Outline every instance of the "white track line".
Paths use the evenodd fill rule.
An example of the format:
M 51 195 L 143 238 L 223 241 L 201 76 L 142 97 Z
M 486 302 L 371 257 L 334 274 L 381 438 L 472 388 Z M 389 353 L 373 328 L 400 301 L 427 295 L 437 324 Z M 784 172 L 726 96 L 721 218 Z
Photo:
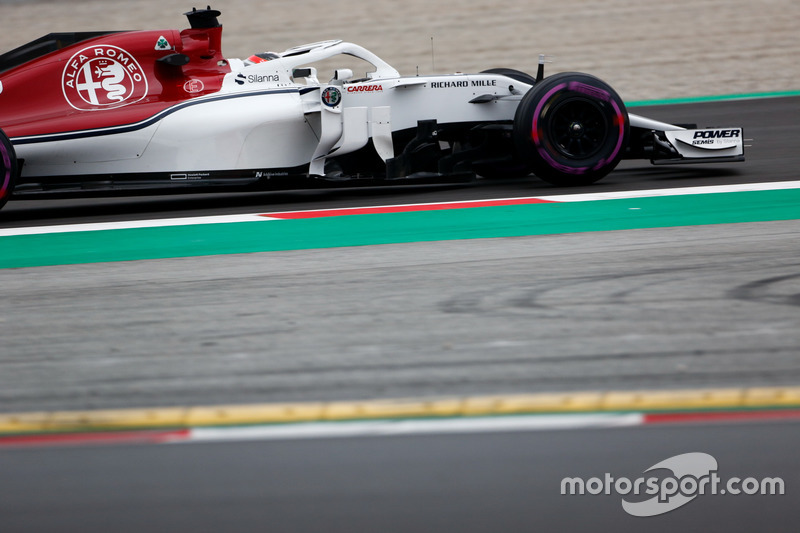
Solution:
M 149 228 L 194 225 L 213 224 L 275 220 L 256 214 L 244 214 L 240 215 L 227 215 L 144 220 L 77 224 L 0 229 L 0 237 L 5 236 L 28 235 L 111 230 Z
M 687 187 L 677 188 L 630 191 L 626 191 L 544 196 L 538 197 L 539 199 L 557 202 L 574 202 L 616 199 L 627 199 L 651 197 L 710 194 L 737 192 L 751 192 L 777 190 L 800 189 L 800 181 L 758 183 L 712 186 Z
M 240 427 L 193 428 L 188 439 L 177 439 L 172 443 L 263 440 L 316 439 L 435 434 L 506 432 L 608 427 L 626 427 L 644 424 L 644 416 L 640 413 L 592 413 L 569 415 L 524 415 L 518 416 L 439 419 L 359 421 L 347 422 L 327 422 Z

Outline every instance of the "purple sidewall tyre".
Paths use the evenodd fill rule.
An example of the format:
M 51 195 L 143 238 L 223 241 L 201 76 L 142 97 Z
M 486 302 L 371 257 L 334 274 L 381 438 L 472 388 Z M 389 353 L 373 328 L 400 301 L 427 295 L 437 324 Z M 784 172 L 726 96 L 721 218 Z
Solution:
M 546 181 L 559 186 L 587 185 L 601 179 L 615 168 L 624 154 L 629 134 L 629 119 L 624 103 L 613 89 L 604 82 L 593 76 L 580 73 L 564 73 L 554 75 L 539 82 L 524 96 L 517 110 L 514 123 L 514 141 L 518 156 L 527 161 L 537 176 Z

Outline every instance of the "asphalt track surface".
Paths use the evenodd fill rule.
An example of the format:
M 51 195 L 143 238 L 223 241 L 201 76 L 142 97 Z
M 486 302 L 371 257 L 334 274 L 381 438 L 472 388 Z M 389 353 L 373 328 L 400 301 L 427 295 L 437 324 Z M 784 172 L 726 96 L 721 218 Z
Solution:
M 800 424 L 761 424 L 446 435 L 188 445 L 8 451 L 0 455 L 0 517 L 3 531 L 219 532 L 224 531 L 311 532 L 465 532 L 614 531 L 795 532 L 800 469 L 794 455 Z M 622 495 L 560 495 L 563 477 L 638 478 L 649 467 L 671 456 L 694 451 L 709 453 L 718 460 L 720 479 L 779 476 L 787 482 L 785 495 L 701 495 L 683 507 L 658 517 L 633 517 L 621 510 Z
M 5 411 L 485 394 L 570 390 L 795 385 L 800 373 L 800 331 L 797 311 L 798 221 L 785 221 L 287 252 L 0 270 L 5 302 L 0 399 Z M 784 423 L 328 440 L 298 442 L 7 451 L 0 455 L 0 523 L 3 531 L 197 530 L 342 531 L 481 531 L 693 529 L 712 531 L 795 530 L 798 424 Z M 541 195 L 796 180 L 800 157 L 795 147 L 800 98 L 784 98 L 633 109 L 655 119 L 711 125 L 741 125 L 753 143 L 746 164 L 660 169 L 630 161 L 594 188 L 559 190 L 534 181 L 481 183 L 472 186 L 188 197 L 10 202 L 3 211 L 0 227 Z M 785 497 L 706 497 L 660 518 L 634 519 L 621 512 L 619 497 L 563 497 L 557 492 L 560 478 L 611 473 L 633 477 L 668 456 L 694 451 L 711 453 L 730 476 L 782 476 L 788 485 Z
M 0 275 L 7 311 L 0 383 L 0 400 L 7 411 L 370 399 L 452 394 L 463 395 L 571 390 L 792 385 L 800 374 L 800 337 L 796 302 L 798 221 L 785 221 L 341 248 L 2 270 Z M 3 226 L 343 207 L 580 192 L 527 182 L 459 188 L 385 191 L 283 193 L 253 198 L 67 200 L 8 203 Z M 654 118 L 745 126 L 745 137 L 755 139 L 744 164 L 677 168 L 641 167 L 619 170 L 588 192 L 797 179 L 798 159 L 793 132 L 800 98 L 778 98 L 636 110 Z M 206 207 L 226 201 L 232 205 Z

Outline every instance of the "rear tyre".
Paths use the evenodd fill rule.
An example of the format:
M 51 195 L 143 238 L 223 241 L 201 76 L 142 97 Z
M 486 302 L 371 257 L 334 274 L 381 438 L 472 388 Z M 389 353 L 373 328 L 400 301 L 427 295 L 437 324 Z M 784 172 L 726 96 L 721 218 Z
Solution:
M 0 128 L 0 209 L 7 202 L 13 190 L 17 174 L 17 163 L 15 151 L 13 146 L 4 132 Z
M 564 73 L 554 75 L 539 82 L 524 96 L 517 110 L 514 122 L 514 142 L 518 155 L 529 163 L 534 173 L 540 178 L 554 185 L 565 186 L 587 185 L 597 181 L 613 170 L 621 159 L 626 146 L 629 132 L 629 119 L 624 103 L 614 90 L 602 80 L 590 75 L 579 73 Z

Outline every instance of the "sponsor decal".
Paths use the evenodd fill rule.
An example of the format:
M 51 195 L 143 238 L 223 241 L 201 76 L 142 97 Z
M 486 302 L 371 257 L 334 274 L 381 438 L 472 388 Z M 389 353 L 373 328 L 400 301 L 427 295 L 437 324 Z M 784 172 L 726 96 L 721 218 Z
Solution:
M 687 130 L 666 132 L 668 139 L 673 139 L 682 143 L 699 149 L 710 150 L 723 150 L 735 148 L 741 146 L 742 140 L 741 136 L 743 131 L 741 128 L 721 128 L 719 129 Z
M 568 90 L 582 93 L 599 100 L 607 102 L 611 101 L 611 95 L 606 91 L 600 88 L 594 87 L 593 86 L 578 82 L 570 82 L 568 86 Z
M 331 107 L 336 107 L 341 101 L 342 96 L 340 90 L 335 87 L 328 87 L 321 93 L 321 99 L 324 105 Z
M 192 173 L 170 174 L 170 179 L 174 181 L 175 180 L 183 181 L 184 180 L 200 180 L 210 177 L 210 173 L 206 172 L 194 172 Z
M 383 92 L 383 87 L 380 85 L 369 85 L 365 86 L 347 86 L 347 93 L 354 93 L 359 92 L 357 93 L 372 92 Z
M 720 144 L 736 144 L 738 138 L 739 138 L 741 130 L 735 129 L 727 129 L 723 130 L 700 130 L 694 132 L 692 143 L 693 146 L 700 146 Z
M 740 130 L 736 129 L 730 129 L 726 130 L 699 130 L 694 132 L 694 139 L 702 138 L 707 139 L 737 137 L 740 135 Z
M 156 43 L 155 48 L 156 51 L 162 51 L 171 50 L 171 46 L 167 39 L 163 36 L 160 36 Z
M 236 76 L 235 81 L 238 85 L 243 85 L 246 83 L 259 83 L 276 82 L 280 81 L 280 76 L 277 74 L 251 74 L 247 76 L 241 73 Z
M 146 77 L 140 65 L 130 53 L 116 46 L 99 44 L 81 50 L 72 56 L 65 67 L 62 76 L 62 88 L 65 99 L 74 108 L 80 110 L 89 110 L 112 109 L 131 104 L 143 99 L 147 95 L 148 85 Z
M 280 79 L 278 74 L 261 75 L 259 74 L 252 74 L 247 77 L 247 81 L 250 83 L 278 82 Z
M 447 81 L 445 82 L 430 82 L 431 88 L 457 88 L 455 87 L 461 88 L 470 86 L 468 81 Z
M 469 81 L 463 80 L 465 81 L 455 81 L 433 82 L 430 83 L 431 88 L 455 88 L 478 87 L 497 87 L 497 80 L 473 80 Z
M 290 175 L 285 171 L 278 171 L 274 172 L 270 171 L 255 171 L 255 178 L 266 178 L 268 179 L 272 177 L 282 177 Z
M 202 80 L 196 79 L 191 79 L 186 82 L 183 87 L 184 91 L 190 94 L 194 94 L 202 92 L 204 89 L 204 84 Z

